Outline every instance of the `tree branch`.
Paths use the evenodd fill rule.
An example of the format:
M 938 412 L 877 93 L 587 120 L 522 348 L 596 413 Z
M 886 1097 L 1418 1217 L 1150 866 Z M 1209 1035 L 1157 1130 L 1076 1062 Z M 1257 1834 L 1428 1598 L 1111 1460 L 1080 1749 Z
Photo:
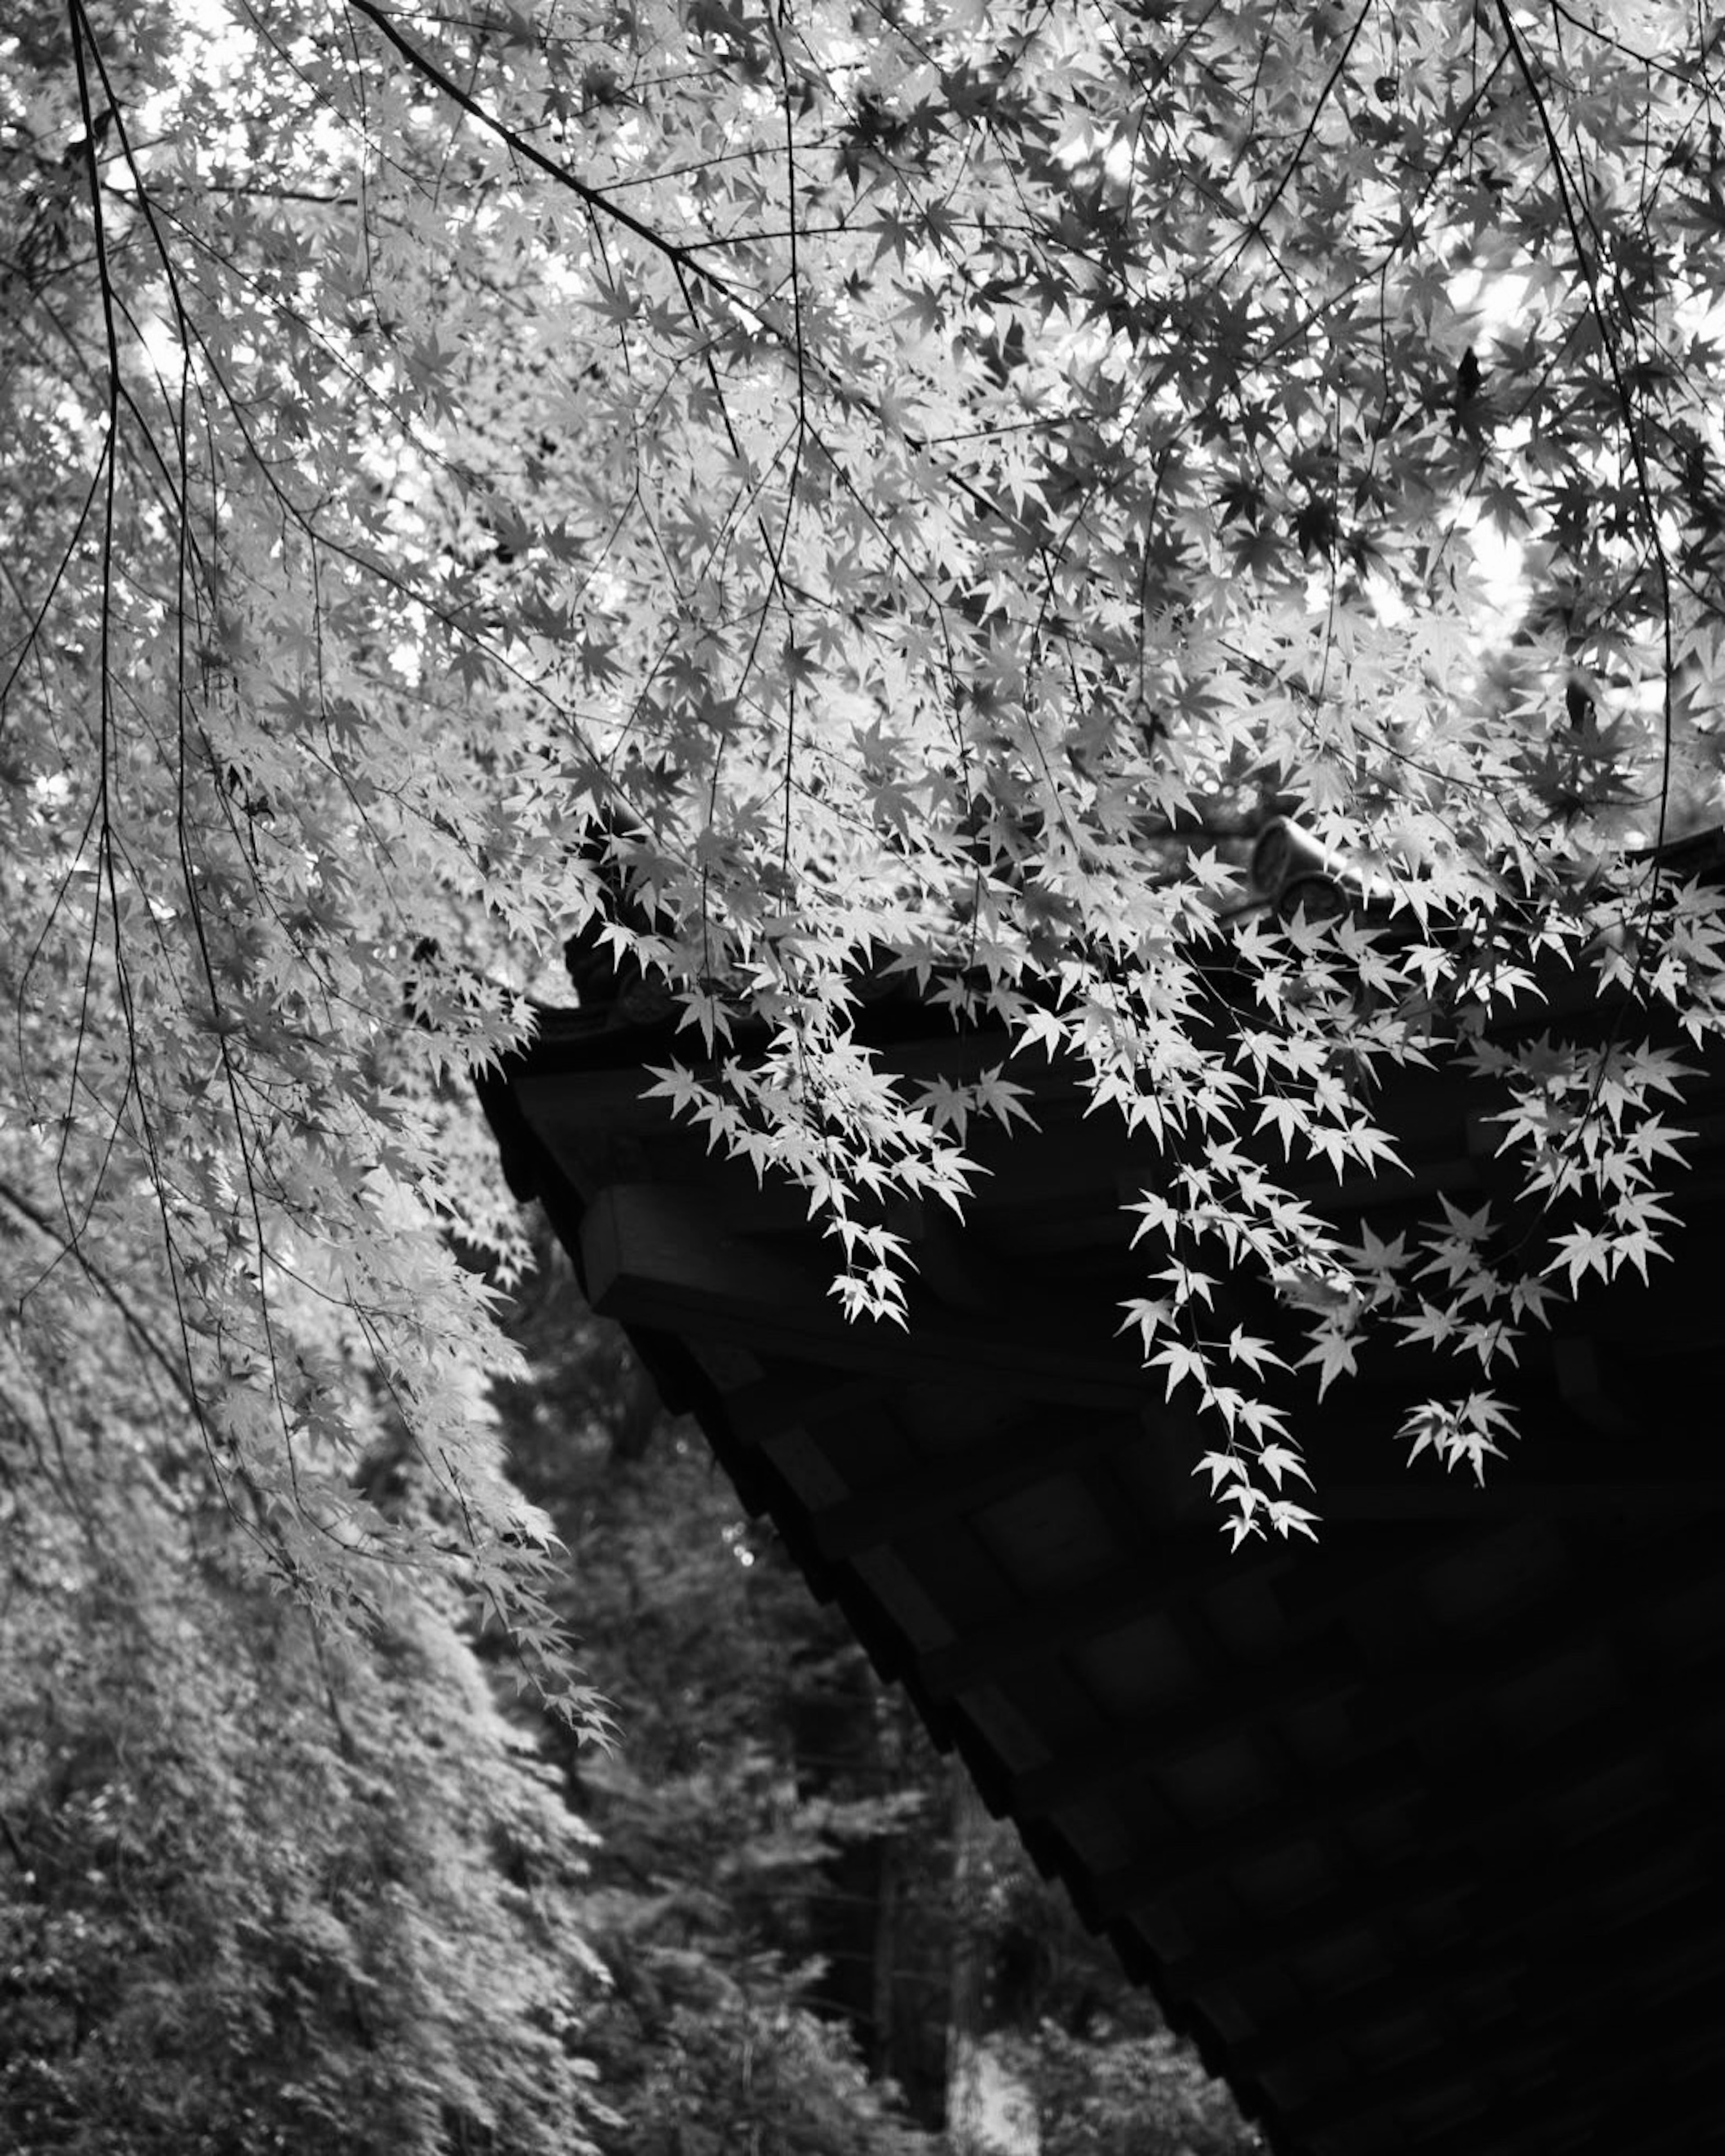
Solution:
M 698 264 L 691 249 L 671 240 L 542 151 L 490 111 L 404 34 L 393 18 L 372 0 L 347 0 L 350 7 L 372 23 L 418 74 L 502 141 L 513 152 L 574 195 L 593 213 L 609 218 L 660 253 L 682 271 L 731 297 L 732 288 L 726 280 Z
M 93 1284 L 114 1306 L 142 1350 L 162 1368 L 177 1394 L 198 1415 L 201 1411 L 189 1375 L 180 1368 L 123 1292 L 103 1269 L 85 1253 L 78 1240 L 62 1235 L 51 1219 L 9 1184 L 0 1181 L 0 1199 L 57 1247 L 61 1255 L 73 1257 Z

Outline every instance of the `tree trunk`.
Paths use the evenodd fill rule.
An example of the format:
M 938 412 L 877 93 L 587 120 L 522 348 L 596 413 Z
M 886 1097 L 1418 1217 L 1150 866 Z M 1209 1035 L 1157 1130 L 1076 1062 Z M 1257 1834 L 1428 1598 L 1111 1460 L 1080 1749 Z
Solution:
M 982 2042 L 983 2029 L 985 1970 L 980 1931 L 981 1856 L 987 1815 L 966 1770 L 955 1753 L 950 1767 L 952 1928 L 947 2046 L 946 2134 L 952 2156 L 983 2156 L 986 2148 Z
M 893 2073 L 896 2020 L 895 2008 L 896 1964 L 897 1948 L 897 1909 L 900 1886 L 896 1844 L 888 1836 L 880 1842 L 875 1908 L 872 2019 L 872 2045 L 868 2061 L 871 2076 L 879 2078 Z

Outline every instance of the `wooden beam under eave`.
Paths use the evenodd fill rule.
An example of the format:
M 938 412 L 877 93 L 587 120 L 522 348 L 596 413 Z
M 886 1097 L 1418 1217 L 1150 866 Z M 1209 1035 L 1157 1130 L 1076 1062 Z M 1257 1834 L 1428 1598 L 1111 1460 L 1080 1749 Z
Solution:
M 988 1435 L 958 1452 L 926 1455 L 889 1481 L 868 1487 L 816 1514 L 812 1523 L 824 1553 L 843 1558 L 968 1513 L 1057 1475 L 1070 1473 L 1132 1444 L 1149 1440 L 1143 1418 L 1083 1416 L 1076 1420 L 1045 1413 L 1026 1419 L 1010 1435 Z
M 1540 1845 L 1550 1838 L 1544 1808 L 1584 1788 L 1625 1759 L 1671 1743 L 1681 1744 L 1694 1718 L 1694 1694 L 1685 1674 L 1655 1677 L 1638 1694 L 1644 1711 L 1629 1753 L 1602 1756 L 1599 1731 L 1590 1722 L 1506 1763 L 1509 1794 L 1482 1803 L 1428 1775 L 1424 1791 L 1427 1808 L 1435 1816 L 1454 1819 L 1423 1843 L 1418 1857 L 1375 1875 L 1379 1882 L 1395 1879 L 1398 1906 L 1405 1906 L 1404 1889 L 1445 1877 L 1453 1886 L 1459 1876 L 1450 1858 L 1501 1840 L 1515 1827 L 1524 1840 Z M 1167 1967 L 1169 1981 L 1195 1990 L 1321 1945 L 1360 1923 L 1359 1912 L 1338 1913 L 1332 1901 L 1320 1897 L 1289 1916 L 1267 1922 L 1246 1920 Z M 1482 1953 L 1498 1946 L 1512 1947 L 1530 1924 L 1568 1908 L 1577 1897 L 1573 1851 L 1600 1869 L 1655 1845 L 1645 1806 L 1625 1811 L 1565 1844 L 1551 1865 L 1554 1883 L 1543 1884 L 1538 1866 L 1522 1872 L 1528 1890 L 1507 1916 L 1472 1933 L 1459 1954 Z M 1232 1869 L 1221 1849 L 1226 1827 L 1205 1838 L 1214 1840 L 1224 1861 L 1211 1863 L 1208 1851 L 1187 1881 L 1178 1876 L 1177 1848 L 1168 1851 L 1163 1891 L 1204 1882 Z M 1328 1769 L 1343 1780 L 1344 1793 L 1336 1816 L 1352 1810 L 1356 1779 L 1368 1772 L 1373 1747 Z M 1263 1843 L 1278 1846 L 1282 1838 L 1273 1803 L 1264 1807 L 1264 1832 L 1239 1842 L 1239 1867 L 1255 1861 Z M 1373 1874 L 1358 1875 L 1383 1907 L 1389 1884 L 1373 1884 Z M 1383 1732 L 1384 1741 L 1399 1745 L 1400 1729 Z M 1311 1810 L 1322 1814 L 1322 1792 L 1307 1801 Z M 1474 1861 L 1476 1871 L 1490 1871 L 1489 1856 Z M 1673 1759 L 1668 1771 L 1676 1779 L 1682 1763 Z
M 1473 1707 L 1545 1674 L 1580 1649 L 1600 1649 L 1616 1658 L 1637 1709 L 1645 1713 L 1664 1689 L 1660 1677 L 1637 1671 L 1632 1684 L 1627 1669 L 1641 1660 L 1631 1628 L 1666 1600 L 1672 1588 L 1665 1577 L 1645 1576 L 1615 1604 L 1601 1610 L 1589 1599 L 1586 1580 L 1578 1571 L 1499 1620 L 1513 1625 L 1511 1645 L 1496 1625 L 1438 1630 L 1404 1653 L 1364 1689 L 1360 1727 L 1404 1734 L 1461 1707 Z
M 1233 2061 L 1238 2072 L 1251 2079 L 1272 2074 L 1281 2062 L 1312 2045 L 1333 2039 L 1339 2021 L 1355 2035 L 1413 2011 L 1441 2012 L 1444 1994 L 1440 1987 L 1453 1984 L 1458 1991 L 1521 1981 L 1532 1965 L 1530 1956 L 1504 1940 L 1501 1925 L 1435 1953 L 1421 1953 L 1394 1974 L 1363 1976 L 1358 1983 L 1307 1999 L 1295 2010 L 1263 2022 L 1233 2047 Z
M 1411 1954 L 1390 1972 L 1363 1976 L 1359 1981 L 1307 1999 L 1297 2009 L 1263 2023 L 1235 2047 L 1238 2071 L 1254 2077 L 1274 2075 L 1279 2065 L 1334 2035 L 1338 2022 L 1357 2035 L 1414 2011 L 1442 2016 L 1449 1988 L 1459 1995 L 1496 1984 L 1538 1984 L 1538 1958 L 1525 1938 L 1548 1909 L 1551 1897 L 1533 1906 L 1517 1906 L 1510 1917 L 1472 1928 L 1465 1939 L 1444 1948 Z M 1382 1899 L 1375 1895 L 1304 1929 L 1275 1927 L 1277 1961 L 1295 1958 L 1363 1928 L 1366 1912 L 1393 1919 L 1410 1903 L 1406 1893 Z M 1181 1967 L 1213 1984 L 1225 1980 L 1207 1960 Z M 1237 1960 L 1228 1973 L 1235 1976 L 1249 1966 Z M 1563 1889 L 1555 1899 L 1567 1904 L 1574 1890 Z M 1255 1928 L 1243 1926 L 1231 1935 L 1242 1938 Z M 1328 1905 L 1314 1905 L 1313 1917 L 1323 1916 Z M 1253 1949 L 1250 1969 L 1264 1965 Z M 1477 1890 L 1489 1894 L 1489 1881 Z
M 1089 1743 L 1069 1747 L 1059 1758 L 1019 1772 L 1013 1779 L 1010 1808 L 1019 1819 L 1043 1817 L 1068 1804 L 1092 1797 L 1147 1766 L 1201 1752 L 1275 1721 L 1277 1716 L 1351 1701 L 1364 1689 L 1366 1680 L 1358 1670 L 1312 1670 L 1304 1653 L 1276 1662 L 1222 1697 L 1207 1692 L 1179 1707 L 1110 1731 Z
M 1494 2150 L 1507 2149 L 1518 2156 L 1529 2147 L 1529 2134 L 1538 2132 L 1531 2144 L 1541 2156 L 1562 2156 L 1572 2148 L 1598 2156 L 1601 2148 L 1596 2118 L 1580 2102 L 1568 2102 L 1562 2077 L 1540 2077 L 1506 2093 L 1485 2084 L 1477 2092 L 1477 2105 L 1421 2129 L 1406 2128 L 1403 2145 L 1425 2156 L 1451 2150 L 1455 2156 L 1493 2156 Z M 1610 2156 L 1633 2156 L 1633 2152 L 1620 2139 L 1609 2143 Z M 1375 2140 L 1355 2143 L 1357 2148 L 1375 2150 Z
M 1486 1483 L 1483 1488 L 1456 1478 L 1443 1484 L 1416 1481 L 1410 1476 L 1371 1484 L 1321 1482 L 1315 1503 L 1323 1522 L 1445 1523 L 1483 1527 L 1522 1519 L 1612 1522 L 1630 1515 L 1657 1520 L 1698 1511 L 1712 1514 L 1725 1509 L 1725 1476 L 1694 1481 L 1541 1481 L 1530 1477 Z
M 987 1322 L 960 1323 L 917 1311 L 914 1289 L 908 1327 L 882 1320 L 848 1321 L 819 1274 L 757 1240 L 716 1228 L 700 1189 L 653 1184 L 612 1184 L 593 1198 L 579 1229 L 583 1270 L 592 1306 L 603 1315 L 691 1337 L 733 1341 L 766 1358 L 784 1357 L 900 1381 L 983 1383 L 1075 1407 L 1116 1413 L 1135 1413 L 1152 1389 L 1128 1353 L 1112 1349 L 1105 1332 L 1098 1342 L 1065 1342 L 1026 1327 L 1001 1332 Z
M 1398 1918 L 1427 1897 L 1423 1866 L 1420 1860 L 1405 1860 L 1384 1871 L 1354 1874 L 1345 1887 L 1320 1894 L 1292 1911 L 1275 1917 L 1245 1917 L 1222 1931 L 1209 1931 L 1191 1952 L 1163 1958 L 1163 1974 L 1170 1989 L 1184 1997 L 1198 1996 L 1218 1987 L 1237 1988 L 1245 1981 L 1301 1957 L 1328 1950 L 1352 1935 L 1377 1937 L 1382 1920 Z M 1482 1882 L 1459 1886 L 1453 1874 L 1439 1877 L 1429 1891 L 1429 1898 L 1452 1904 L 1482 1890 Z M 1385 1961 L 1395 1963 L 1399 1951 L 1394 1940 L 1383 1943 Z M 1350 1999 L 1356 1987 L 1349 1984 L 1335 1994 Z
M 1363 1596 L 1384 1594 L 1386 1580 L 1411 1590 L 1418 1585 L 1418 1566 L 1442 1545 L 1428 1534 L 1391 1534 L 1367 1544 L 1352 1537 L 1340 1567 L 1324 1562 L 1324 1553 L 1293 1542 L 1255 1543 L 1234 1552 L 1206 1531 L 1174 1546 L 1162 1541 L 1166 1562 L 1153 1567 L 1138 1557 L 1073 1592 L 1039 1600 L 959 1640 L 924 1676 L 940 1697 L 1008 1676 L 1016 1668 L 1081 1644 L 1142 1614 L 1190 1608 L 1209 1592 L 1246 1581 L 1293 1583 L 1315 1574 L 1316 1589 L 1304 1595 L 1278 1634 L 1281 1654 L 1258 1682 L 1204 1691 L 1197 1700 L 1132 1725 L 1047 1767 L 1026 1770 L 1029 1799 L 1045 1810 L 1068 1800 L 1087 1774 L 1118 1780 L 1168 1748 L 1187 1752 L 1206 1748 L 1274 1709 L 1362 1692 L 1372 1681 L 1362 1671 L 1311 1671 L 1311 1644 L 1326 1632 L 1337 1633 Z
M 1281 1963 L 1339 1941 L 1357 1932 L 1375 1933 L 1388 1922 L 1428 1903 L 1469 1906 L 1495 1889 L 1491 1866 L 1466 1841 L 1452 1840 L 1376 1867 L 1346 1868 L 1348 1859 L 1331 1859 L 1336 1885 L 1272 1919 L 1246 1921 L 1221 1935 L 1222 1945 L 1208 1944 L 1190 1961 L 1179 1964 L 1181 1982 L 1199 1990 L 1223 1971 L 1239 1967 L 1241 1946 L 1255 1964 L 1260 1943 L 1274 1949 L 1268 1957 Z
M 1719 2085 L 1725 2074 L 1725 2049 L 1720 2042 L 1719 2018 L 1715 2009 L 1705 2030 L 1678 2027 L 1661 2055 L 1642 2053 L 1636 2064 L 1646 2063 L 1640 2087 L 1621 2087 L 1614 2095 L 1609 2115 L 1602 2119 L 1595 2111 L 1588 2115 L 1589 2133 L 1584 2143 L 1590 2156 L 1604 2148 L 1615 2156 L 1691 2156 L 1717 2144 Z M 1471 2151 L 1455 2148 L 1452 2156 L 1471 2156 Z
M 832 1419 L 877 1411 L 891 1397 L 890 1387 L 882 1380 L 807 1363 L 791 1364 L 774 1360 L 756 1377 L 724 1393 L 721 1402 L 728 1430 L 741 1446 L 762 1447 L 787 1431 L 814 1429 Z
M 594 1147 L 627 1138 L 654 1140 L 684 1137 L 663 1101 L 647 1097 L 653 1078 L 639 1060 L 598 1060 L 598 1048 L 606 1038 L 601 1026 L 583 1048 L 592 1060 L 584 1065 L 578 1060 L 581 1049 L 572 1050 L 567 1067 L 561 1067 L 548 1051 L 542 1051 L 512 1075 L 511 1087 L 521 1111 L 545 1145 L 557 1153 L 573 1149 L 585 1155 Z
M 1294 1559 L 1284 1545 L 1250 1558 L 1229 1551 L 1214 1532 L 1204 1528 L 1176 1539 L 1166 1536 L 1147 1543 L 1140 1553 L 1078 1589 L 1032 1599 L 1006 1617 L 971 1630 L 951 1646 L 924 1658 L 923 1681 L 934 1697 L 947 1697 L 976 1686 L 997 1681 L 1028 1663 L 1042 1661 L 1130 1622 L 1245 1578 L 1266 1579 L 1285 1570 Z
M 1711 2044 L 1697 2043 L 1698 2030 L 1672 2026 L 1652 2047 L 1637 2044 L 1626 2058 L 1610 2120 L 1599 2116 L 1596 2088 L 1586 2118 L 1591 2132 L 1579 2145 L 1622 2156 L 1669 2147 L 1667 2106 L 1681 2114 L 1684 2083 L 1707 2082 L 1697 2112 L 1711 2123 L 1717 2119 L 1717 2016 L 1702 2024 Z M 1548 2035 L 1530 2033 L 1521 2041 L 1491 2046 L 1487 2096 L 1481 2112 L 1402 2138 L 1428 2156 L 1488 2156 L 1494 2147 L 1525 2147 L 1518 2130 L 1553 2115 L 1580 2122 L 1583 2113 L 1563 2111 L 1565 2088 L 1560 2061 L 1574 2053 L 1574 2031 L 1559 2029 Z M 1328 2135 L 1369 2123 L 1408 2104 L 1433 2086 L 1429 2068 L 1422 2076 L 1420 2058 L 1289 2108 L 1290 2121 L 1301 2135 Z M 1609 2020 L 1600 2028 L 1599 2042 L 1608 2046 L 1619 2041 Z M 1701 2143 L 1680 2137 L 1676 2147 L 1698 2150 Z M 1506 2091 L 1498 2085 L 1506 2078 L 1520 2085 Z M 1465 2051 L 1465 2035 L 1451 2050 Z
M 1589 1952 L 1577 1959 L 1575 1978 L 1558 1985 L 1549 1969 L 1535 1973 L 1526 1935 L 1553 1913 L 1568 1914 L 1574 1899 L 1574 1868 L 1578 1861 L 1595 1870 L 1630 1863 L 1657 1842 L 1647 1819 L 1639 1818 L 1558 1852 L 1548 1869 L 1558 1876 L 1555 1887 L 1533 1875 L 1537 1898 L 1517 1905 L 1450 1947 L 1411 1957 L 1396 1974 L 1370 1978 L 1340 1994 L 1311 2001 L 1260 2026 L 1235 2048 L 1237 2071 L 1254 2078 L 1273 2072 L 1277 2063 L 1332 2033 L 1338 2013 L 1347 2014 L 1350 2028 L 1367 2028 L 1423 2008 L 1441 2012 L 1445 1986 L 1461 1993 L 1499 1982 L 1520 1984 L 1527 1994 L 1517 2010 L 1532 2031 L 1573 2030 L 1574 2015 L 1596 2011 L 1605 2041 L 1622 1985 L 1615 1969 L 1625 1949 L 1625 1935 L 1642 1927 L 1671 1928 L 1663 1910 L 1625 1911 L 1602 1922 L 1597 1913 L 1583 1917 Z M 1695 1945 L 1711 1944 L 1715 1961 L 1725 1958 L 1725 1946 L 1715 1928 L 1716 1912 L 1688 1912 L 1688 1929 Z M 1700 1830 L 1684 1838 L 1705 1876 L 1709 1862 Z M 1645 1970 L 1647 1957 L 1637 1952 L 1635 1965 Z
M 1374 2121 L 1414 2102 L 1431 2100 L 1445 2087 L 1469 2091 L 1477 2085 L 1478 2069 L 1462 2041 L 1445 2033 L 1431 2051 L 1364 2079 L 1358 2074 L 1329 2094 L 1288 2106 L 1287 2117 L 1295 2133 L 1307 2141 Z M 1560 2060 L 1564 2048 L 1560 2037 L 1527 2038 L 1493 2046 L 1488 2066 L 1493 2081 L 1502 2073 L 1542 2070 Z M 1438 2061 L 1445 2059 L 1452 2062 L 1447 2076 Z M 1483 2124 L 1489 2129 L 1491 2113 L 1488 2104 Z M 1379 2142 L 1385 2147 L 1398 2145 L 1394 2138 Z
M 1309 1784 L 1292 1800 L 1281 1791 L 1218 1826 L 1189 1831 L 1175 1829 L 1158 1837 L 1155 1851 L 1097 1874 L 1086 1892 L 1098 1925 L 1111 1923 L 1157 1902 L 1176 1887 L 1206 1881 L 1327 1834 L 1345 1831 L 1350 1820 L 1394 1805 L 1414 1808 L 1426 1794 L 1425 1780 L 1408 1761 L 1369 1758 L 1348 1770 L 1345 1788 Z
M 1192 1835 L 1168 1835 L 1153 1853 L 1098 1875 L 1091 1889 L 1101 1922 L 1117 1921 L 1178 1887 L 1207 1882 L 1329 1830 L 1345 1831 L 1351 1818 L 1399 1804 L 1451 1824 L 1431 1832 L 1409 1824 L 1425 1855 L 1468 1845 L 1514 1825 L 1538 1835 L 1543 1808 L 1584 1788 L 1613 1763 L 1600 1758 L 1598 1732 L 1589 1724 L 1540 1747 L 1532 1758 L 1515 1760 L 1505 1793 L 1457 1805 L 1445 1784 L 1409 1763 L 1406 1732 L 1394 1728 L 1325 1769 L 1333 1780 L 1302 1782 L 1297 1797 L 1273 1794 L 1246 1813 Z M 1650 1711 L 1641 1732 L 1649 1743 L 1686 1728 L 1693 1711 L 1688 1689 L 1673 1680 L 1649 1691 Z M 1646 1831 L 1642 1812 L 1625 1815 Z M 1600 1834 L 1617 1830 L 1602 1824 Z
M 1222 1983 L 1235 1983 L 1267 1967 L 1325 1949 L 1356 1931 L 1375 1932 L 1380 1917 L 1398 1916 L 1430 1896 L 1450 1902 L 1486 1896 L 1491 1907 L 1455 1952 L 1460 1956 L 1518 1948 L 1532 1959 L 1538 1949 L 1532 1936 L 1553 1919 L 1569 1920 L 1582 1901 L 1584 1922 L 1598 1930 L 1598 1920 L 1585 1917 L 1584 1887 L 1578 1887 L 1578 1866 L 1610 1874 L 1610 1866 L 1647 1847 L 1648 1821 L 1640 1815 L 1555 1845 L 1548 1840 L 1538 1859 L 1493 1855 L 1489 1845 L 1476 1850 L 1466 1830 L 1388 1867 L 1350 1873 L 1343 1891 L 1319 1896 L 1273 1919 L 1245 1917 L 1164 1965 L 1169 1984 L 1189 1994 Z M 1643 1912 L 1631 1911 L 1604 1929 L 1621 1930 L 1641 1920 Z M 1418 1957 L 1436 1967 L 1451 1950 Z

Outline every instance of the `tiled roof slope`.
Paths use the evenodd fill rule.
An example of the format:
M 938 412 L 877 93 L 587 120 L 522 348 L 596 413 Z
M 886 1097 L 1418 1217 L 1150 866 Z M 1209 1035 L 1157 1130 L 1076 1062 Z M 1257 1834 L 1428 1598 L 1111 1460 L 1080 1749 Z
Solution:
M 623 1321 L 671 1404 L 692 1409 L 747 1506 L 770 1515 L 819 1595 L 836 1599 L 884 1676 L 904 1684 L 938 1742 L 957 1745 L 990 1808 L 1004 1813 L 1285 2156 L 1692 2155 L 1725 2146 L 1725 1063 L 1712 1071 L 1680 1120 L 1696 1132 L 1671 1263 L 1560 1312 L 1553 1337 L 1529 1341 L 1513 1383 L 1525 1435 L 1481 1491 L 1394 1441 L 1404 1406 L 1435 1383 L 1418 1355 L 1381 1348 L 1299 1419 L 1324 1522 L 1318 1545 L 1250 1543 L 1232 1555 L 1192 1467 L 1202 1440 L 1116 1331 L 1117 1303 L 1137 1288 L 1123 1206 L 1155 1173 L 1056 1070 L 1023 1058 L 1042 1130 L 997 1146 L 966 1220 L 904 1214 L 920 1264 L 909 1331 L 844 1322 L 798 1199 L 757 1186 L 639 1095 L 667 1036 L 607 1005 L 545 1015 L 538 1041 L 482 1087 L 513 1188 L 542 1199 L 596 1308 Z M 1392 1080 L 1382 1107 L 1411 1172 L 1329 1190 L 1327 1208 L 1388 1233 L 1494 1188 L 1492 1098 L 1453 1069 Z M 952 1078 L 999 1059 L 1001 1046 L 890 996 L 865 1019 L 896 1068 Z M 1610 1024 L 1579 989 L 1539 1027 Z M 1249 1331 L 1286 1324 L 1239 1287 Z

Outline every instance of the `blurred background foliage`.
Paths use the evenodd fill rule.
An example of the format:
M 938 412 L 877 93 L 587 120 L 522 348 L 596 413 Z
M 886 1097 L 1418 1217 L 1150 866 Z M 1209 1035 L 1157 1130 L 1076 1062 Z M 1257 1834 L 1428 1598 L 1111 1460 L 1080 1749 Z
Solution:
M 361 1644 L 324 1633 L 247 1558 L 245 1526 L 175 1466 L 184 1430 L 141 1380 L 133 1426 L 88 1425 L 15 1389 L 0 1399 L 0 2144 L 16 2156 L 263 2156 L 263 2152 L 486 2156 L 907 2156 L 983 2146 L 947 2109 L 955 2041 L 981 2044 L 1018 2110 L 1017 2145 L 1055 2156 L 1232 2156 L 1257 2143 L 1001 1829 L 952 1794 L 952 1770 L 762 1527 L 747 1521 L 692 1426 L 665 1416 L 618 1332 L 590 1317 L 550 1239 L 512 1313 L 530 1374 L 499 1389 L 497 1414 L 514 1474 L 567 1543 L 562 1609 L 619 1732 L 613 1749 L 587 1743 L 517 1691 L 510 1651 L 443 1587 L 408 1573 L 388 1585 Z M 403 1514 L 419 1501 L 413 1460 L 383 1425 L 363 1474 L 372 1502 Z

